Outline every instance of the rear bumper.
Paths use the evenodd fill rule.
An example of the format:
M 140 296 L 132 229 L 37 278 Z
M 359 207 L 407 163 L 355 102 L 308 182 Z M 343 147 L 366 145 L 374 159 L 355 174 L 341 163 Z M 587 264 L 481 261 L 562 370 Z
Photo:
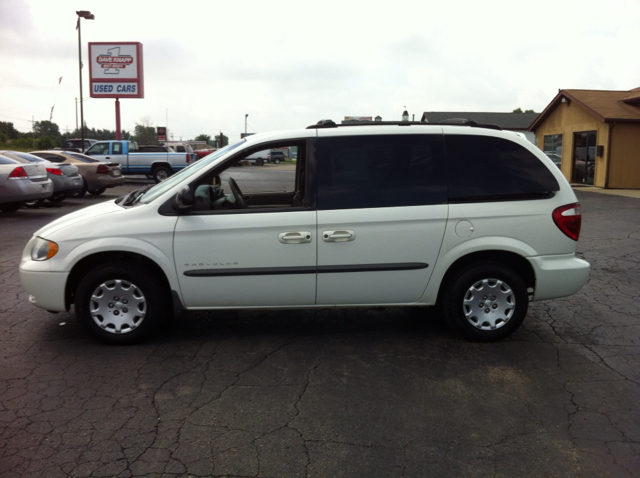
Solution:
M 120 186 L 126 182 L 126 178 L 124 176 L 120 176 L 116 177 L 105 174 L 103 175 L 98 175 L 90 179 L 86 178 L 87 184 L 88 189 L 95 189 L 110 188 Z
M 589 263 L 576 257 L 574 253 L 566 255 L 541 256 L 528 258 L 534 270 L 536 278 L 536 284 L 533 301 L 558 298 L 568 296 L 576 293 L 585 285 L 588 280 L 591 267 Z
M 7 181 L 3 188 L 2 203 L 29 201 L 46 198 L 51 196 L 53 192 L 53 186 L 51 181 L 42 182 L 34 182 L 26 180 L 17 180 L 15 181 Z

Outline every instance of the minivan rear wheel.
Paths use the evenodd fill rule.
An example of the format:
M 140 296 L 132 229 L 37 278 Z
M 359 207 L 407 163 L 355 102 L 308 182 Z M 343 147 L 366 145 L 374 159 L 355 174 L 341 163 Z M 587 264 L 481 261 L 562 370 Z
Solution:
M 518 329 L 527 314 L 529 297 L 526 286 L 521 277 L 510 268 L 502 264 L 489 262 L 475 264 L 456 276 L 449 284 L 444 295 L 444 309 L 446 320 L 453 329 L 463 336 L 474 341 L 496 341 L 506 338 Z

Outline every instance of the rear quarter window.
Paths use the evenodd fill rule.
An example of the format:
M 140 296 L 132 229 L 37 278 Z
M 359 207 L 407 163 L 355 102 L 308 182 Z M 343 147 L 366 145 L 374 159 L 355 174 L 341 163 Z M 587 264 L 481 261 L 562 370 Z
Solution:
M 447 170 L 449 193 L 449 200 L 453 202 L 463 202 L 475 200 L 490 200 L 539 198 L 552 196 L 554 192 L 559 190 L 559 184 L 553 175 L 541 161 L 533 153 L 516 143 L 502 138 L 470 135 L 446 135 L 445 139 L 447 159 Z

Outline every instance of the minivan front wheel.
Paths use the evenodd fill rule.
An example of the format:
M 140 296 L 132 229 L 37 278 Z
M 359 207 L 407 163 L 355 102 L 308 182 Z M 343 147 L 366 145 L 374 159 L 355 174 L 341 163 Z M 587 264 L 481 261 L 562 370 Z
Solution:
M 454 330 L 469 339 L 477 341 L 496 341 L 510 336 L 523 322 L 528 310 L 528 293 L 524 281 L 510 268 L 498 263 L 479 263 L 470 267 L 458 275 L 449 285 L 444 295 L 444 310 L 447 321 Z
M 166 298 L 167 294 L 157 282 L 144 271 L 119 262 L 111 264 L 103 264 L 93 268 L 80 282 L 75 293 L 75 309 L 78 320 L 92 335 L 102 342 L 112 344 L 128 344 L 137 342 L 153 334 L 163 323 L 168 306 Z

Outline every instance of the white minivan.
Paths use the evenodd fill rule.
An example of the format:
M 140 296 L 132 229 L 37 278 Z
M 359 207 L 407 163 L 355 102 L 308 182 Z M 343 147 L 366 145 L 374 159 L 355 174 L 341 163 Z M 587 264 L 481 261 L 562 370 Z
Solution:
M 499 340 L 512 334 L 526 317 L 529 302 L 566 296 L 577 292 L 587 281 L 591 265 L 575 256 L 581 223 L 580 204 L 562 173 L 545 154 L 514 133 L 465 121 L 460 124 L 384 123 L 338 125 L 327 119 L 305 129 L 253 135 L 204 158 L 158 184 L 137 190 L 123 197 L 71 213 L 38 230 L 26 246 L 20 264 L 20 278 L 34 305 L 52 311 L 68 311 L 74 305 L 77 318 L 99 340 L 110 343 L 132 343 L 150 335 L 172 316 L 179 320 L 182 311 L 227 309 L 398 306 L 439 306 L 444 320 L 464 337 L 481 341 Z M 237 182 L 231 167 L 257 151 L 291 147 L 299 153 L 293 171 L 272 171 L 280 176 L 276 187 L 262 189 L 244 173 Z

